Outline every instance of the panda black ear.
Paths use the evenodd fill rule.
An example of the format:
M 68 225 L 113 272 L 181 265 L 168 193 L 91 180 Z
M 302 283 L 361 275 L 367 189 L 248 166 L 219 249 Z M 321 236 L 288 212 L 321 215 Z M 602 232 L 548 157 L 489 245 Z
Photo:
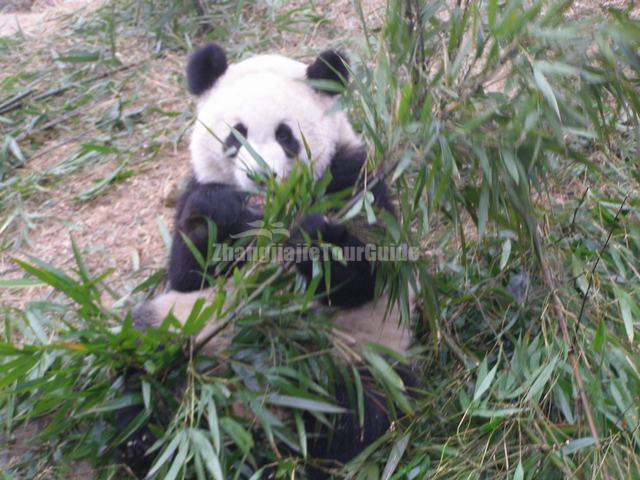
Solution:
M 307 78 L 310 80 L 327 80 L 336 82 L 344 86 L 348 83 L 349 78 L 348 63 L 347 57 L 341 52 L 332 50 L 326 50 L 319 55 L 313 64 L 307 66 Z M 327 90 L 318 90 L 327 94 L 334 95 L 339 92 Z
M 222 48 L 214 43 L 210 43 L 195 50 L 190 56 L 186 70 L 188 87 L 190 92 L 195 95 L 200 95 L 210 88 L 222 74 L 224 74 L 228 66 L 226 56 Z

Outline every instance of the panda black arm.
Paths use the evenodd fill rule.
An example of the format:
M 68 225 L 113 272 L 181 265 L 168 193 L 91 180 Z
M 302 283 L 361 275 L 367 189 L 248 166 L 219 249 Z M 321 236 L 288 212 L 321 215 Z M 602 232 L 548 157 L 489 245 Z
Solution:
M 227 185 L 212 183 L 202 184 L 193 179 L 189 183 L 178 205 L 175 220 L 168 275 L 171 288 L 181 292 L 200 290 L 206 283 L 203 279 L 203 269 L 183 239 L 183 235 L 189 239 L 205 259 L 210 240 L 208 233 L 209 229 L 207 219 L 213 220 L 216 227 L 216 242 L 223 242 L 229 239 L 231 235 L 237 234 L 250 228 L 247 224 L 261 218 L 261 214 L 247 208 L 246 195 Z
M 333 306 L 347 308 L 359 306 L 373 299 L 375 283 L 375 275 L 371 268 L 371 264 L 363 258 L 359 260 L 351 260 L 345 263 L 333 259 L 329 262 L 330 268 L 331 289 L 325 298 L 326 302 Z M 322 214 L 313 214 L 305 217 L 301 222 L 293 240 L 299 245 L 303 245 L 303 232 L 308 236 L 313 245 L 319 240 L 343 248 L 352 247 L 360 250 L 363 256 L 365 245 L 358 237 L 349 232 L 346 226 L 332 221 Z M 313 261 L 304 259 L 296 264 L 298 270 L 310 283 L 313 273 Z M 322 257 L 319 259 L 321 266 L 325 268 Z M 319 289 L 324 285 L 322 280 Z
M 366 151 L 364 147 L 346 147 L 337 150 L 331 161 L 330 168 L 332 179 L 327 188 L 327 194 L 335 193 L 355 186 L 361 176 L 362 169 L 366 162 Z M 374 204 L 379 207 L 388 211 L 395 216 L 395 210 L 389 196 L 388 189 L 384 181 L 378 181 L 371 190 L 374 196 Z
M 347 308 L 359 306 L 373 299 L 375 287 L 375 273 L 372 269 L 372 264 L 364 257 L 365 249 L 364 242 L 348 230 L 346 226 L 333 221 L 323 215 L 314 214 L 306 217 L 302 220 L 293 239 L 295 243 L 302 244 L 303 230 L 312 241 L 320 239 L 342 248 L 352 247 L 357 257 L 344 263 L 336 260 L 330 260 L 331 290 L 325 299 L 330 304 L 338 307 Z M 330 167 L 332 179 L 327 188 L 327 193 L 335 193 L 355 186 L 361 176 L 362 169 L 366 161 L 366 153 L 364 147 L 339 149 L 332 159 Z M 385 182 L 381 179 L 371 190 L 374 196 L 374 204 L 396 216 Z M 296 263 L 298 270 L 309 282 L 312 278 L 313 262 L 308 260 Z

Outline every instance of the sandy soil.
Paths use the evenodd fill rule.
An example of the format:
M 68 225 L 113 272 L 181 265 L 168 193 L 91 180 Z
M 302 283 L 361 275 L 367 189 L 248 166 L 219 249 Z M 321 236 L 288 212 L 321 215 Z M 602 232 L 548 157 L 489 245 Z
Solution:
M 82 9 L 95 8 L 101 4 L 103 0 L 1 0 L 0 5 L 0 36 L 7 36 L 22 32 L 25 36 L 34 37 L 44 34 L 50 35 L 60 27 L 60 19 L 65 16 L 71 15 Z

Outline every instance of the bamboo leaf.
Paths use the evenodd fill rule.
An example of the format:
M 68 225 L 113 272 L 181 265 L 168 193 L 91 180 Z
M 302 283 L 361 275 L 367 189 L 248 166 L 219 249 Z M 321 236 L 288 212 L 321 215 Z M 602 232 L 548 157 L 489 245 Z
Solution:
M 180 431 L 175 435 L 171 441 L 163 451 L 161 455 L 157 459 L 147 474 L 147 478 L 151 478 L 164 465 L 170 460 L 174 453 L 177 449 L 179 445 L 186 443 L 186 434 L 184 431 Z
M 474 402 L 480 399 L 482 395 L 486 392 L 491 385 L 495 376 L 498 366 L 497 362 L 492 369 L 487 373 L 487 361 L 485 357 L 480 366 L 477 380 L 473 398 Z
M 525 398 L 525 401 L 528 401 L 539 394 L 546 385 L 555 369 L 559 357 L 555 356 L 551 361 L 546 367 L 544 367 L 531 386 Z
M 577 439 L 569 441 L 564 447 L 560 450 L 563 455 L 568 455 L 589 447 L 596 444 L 595 438 L 591 437 L 585 437 L 583 438 Z
M 274 405 L 302 410 L 306 410 L 325 413 L 344 413 L 345 409 L 321 400 L 310 398 L 293 397 L 293 396 L 273 394 L 270 394 L 260 398 L 265 402 Z
M 534 75 L 534 79 L 538 87 L 545 98 L 553 109 L 556 114 L 559 121 L 562 121 L 556 97 L 550 84 L 542 72 L 538 69 L 535 66 L 533 70 Z
M 631 313 L 638 310 L 638 309 L 635 303 L 632 299 L 630 295 L 619 287 L 615 286 L 614 290 L 619 306 L 627 338 L 629 342 L 633 342 L 634 338 L 633 313 Z
M 407 447 L 409 443 L 410 437 L 410 433 L 402 437 L 395 442 L 393 446 L 390 454 L 382 474 L 382 480 L 389 480 L 396 470 L 401 459 L 404 454 Z
M 192 441 L 197 450 L 200 452 L 206 468 L 215 480 L 224 480 L 224 477 L 218 456 L 209 442 L 207 438 L 200 430 L 195 429 L 190 431 Z

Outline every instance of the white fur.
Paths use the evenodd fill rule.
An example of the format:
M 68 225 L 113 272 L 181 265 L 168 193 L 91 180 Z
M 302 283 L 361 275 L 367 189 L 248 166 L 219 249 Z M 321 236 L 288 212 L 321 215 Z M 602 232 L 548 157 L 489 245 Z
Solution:
M 305 82 L 307 65 L 278 55 L 260 55 L 229 66 L 227 70 L 216 82 L 213 87 L 199 98 L 197 119 L 194 127 L 190 146 L 193 169 L 196 178 L 200 183 L 217 182 L 235 185 L 242 189 L 251 190 L 252 184 L 246 172 L 259 170 L 259 164 L 243 145 L 235 158 L 225 157 L 223 143 L 234 125 L 242 122 L 248 129 L 247 139 L 249 144 L 262 158 L 271 170 L 281 178 L 286 177 L 292 164 L 275 138 L 275 130 L 280 123 L 287 123 L 301 146 L 300 160 L 312 163 L 316 175 L 320 176 L 329 165 L 337 145 L 356 146 L 360 144 L 344 112 L 335 110 L 335 98 L 316 91 Z M 304 146 L 303 136 L 311 151 L 311 158 L 307 157 Z
M 168 291 L 141 305 L 134 311 L 134 315 L 144 316 L 145 327 L 158 327 L 170 312 L 184 326 L 197 300 L 202 299 L 205 301 L 204 308 L 213 301 L 215 294 L 215 288 L 210 288 L 204 290 L 185 293 L 186 292 Z M 218 353 L 228 345 L 230 340 L 228 329 L 209 341 L 203 351 L 205 354 L 211 355 Z M 196 342 L 206 336 L 218 323 L 218 321 L 211 321 L 200 333 L 196 338 Z
M 351 348 L 362 346 L 367 343 L 377 343 L 385 346 L 399 353 L 404 353 L 409 347 L 411 336 L 409 330 L 401 321 L 399 308 L 394 308 L 385 316 L 388 298 L 383 296 L 375 302 L 370 302 L 360 307 L 349 309 L 342 309 L 337 311 L 333 319 L 336 330 L 340 338 L 348 343 Z M 170 291 L 159 296 L 148 302 L 144 307 L 154 312 L 151 325 L 158 326 L 170 311 L 184 325 L 196 301 L 201 298 L 206 301 L 205 306 L 212 301 L 215 295 L 215 288 L 210 288 L 197 292 L 185 293 Z M 228 346 L 231 338 L 231 330 L 227 328 L 206 345 L 202 352 L 210 355 L 219 354 L 221 350 Z M 218 321 L 211 321 L 198 335 L 196 342 L 204 338 L 219 326 Z

